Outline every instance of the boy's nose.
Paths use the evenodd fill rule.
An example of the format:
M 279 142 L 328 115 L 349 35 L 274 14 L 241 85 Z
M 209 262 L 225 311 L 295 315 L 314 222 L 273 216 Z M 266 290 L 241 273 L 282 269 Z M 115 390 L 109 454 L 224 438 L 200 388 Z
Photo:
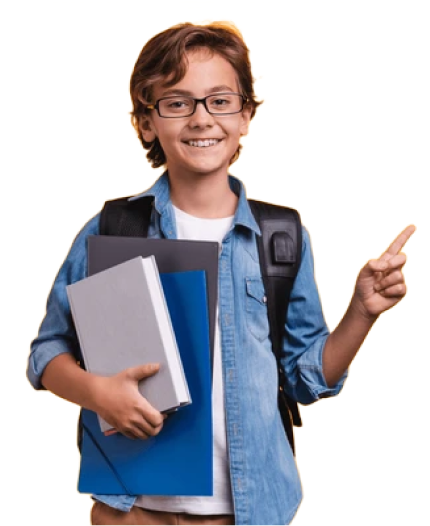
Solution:
M 190 116 L 190 120 L 189 124 L 191 127 L 195 127 L 208 126 L 213 125 L 214 121 L 214 117 L 207 111 L 203 101 L 198 101 L 196 107 L 194 114 Z

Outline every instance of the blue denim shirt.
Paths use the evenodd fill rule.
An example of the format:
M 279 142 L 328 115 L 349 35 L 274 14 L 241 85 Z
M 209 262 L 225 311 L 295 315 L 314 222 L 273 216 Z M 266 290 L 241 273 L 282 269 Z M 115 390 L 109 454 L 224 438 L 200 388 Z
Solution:
M 240 197 L 231 229 L 224 238 L 219 259 L 219 320 L 221 327 L 221 339 L 227 437 L 236 524 L 290 524 L 302 499 L 301 483 L 293 454 L 286 437 L 277 406 L 278 381 L 277 366 L 271 347 L 264 288 L 262 282 L 256 240 L 260 230 L 250 210 L 243 186 L 237 179 L 230 176 L 231 189 Z M 336 395 L 343 385 L 346 373 L 335 387 L 328 388 L 322 370 L 322 352 L 329 332 L 325 322 L 314 277 L 313 260 L 308 233 L 303 227 L 302 261 L 291 295 L 286 325 L 283 364 L 288 381 L 285 389 L 292 398 L 303 404 L 309 404 L 321 398 Z M 36 389 L 42 389 L 40 378 L 47 364 L 56 356 L 65 352 L 75 353 L 78 346 L 66 294 L 66 285 L 82 279 L 87 275 L 87 235 L 99 234 L 99 213 L 87 223 L 75 239 L 69 253 L 56 278 L 47 303 L 47 310 L 38 334 L 32 343 L 27 372 L 28 379 Z M 151 188 L 133 200 L 147 194 L 155 197 L 148 238 L 164 237 L 174 239 L 176 235 L 175 221 L 170 199 L 168 175 L 164 173 Z M 133 506 L 135 497 L 126 495 L 111 496 L 97 495 L 97 499 L 126 512 Z

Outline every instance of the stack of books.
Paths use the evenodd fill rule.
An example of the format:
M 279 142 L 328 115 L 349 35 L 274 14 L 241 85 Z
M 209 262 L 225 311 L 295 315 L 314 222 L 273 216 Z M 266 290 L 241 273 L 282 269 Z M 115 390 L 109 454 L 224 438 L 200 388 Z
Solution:
M 212 406 L 211 402 L 212 366 L 218 272 L 218 244 L 213 242 L 118 237 L 114 236 L 90 236 L 88 240 L 88 277 L 67 287 L 67 293 L 84 363 L 85 369 L 97 375 L 110 376 L 130 367 L 147 363 L 161 363 L 160 371 L 139 383 L 139 391 L 159 412 L 170 413 L 158 435 L 144 440 L 132 440 L 117 432 L 98 415 L 88 410 L 82 409 L 83 435 L 78 490 L 83 493 L 144 495 L 212 495 Z

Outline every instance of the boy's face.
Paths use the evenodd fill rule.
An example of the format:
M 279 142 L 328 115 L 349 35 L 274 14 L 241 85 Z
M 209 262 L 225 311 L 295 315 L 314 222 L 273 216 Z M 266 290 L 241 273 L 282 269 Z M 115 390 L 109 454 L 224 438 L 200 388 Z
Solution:
M 151 143 L 157 136 L 166 155 L 168 172 L 178 176 L 203 175 L 219 175 L 226 176 L 231 159 L 238 148 L 240 137 L 247 134 L 250 117 L 250 109 L 245 107 L 241 113 L 219 116 L 209 114 L 202 103 L 197 106 L 194 114 L 188 117 L 172 118 L 164 118 L 159 116 L 156 110 L 151 111 L 147 121 L 142 128 L 143 139 Z M 235 70 L 224 58 L 217 54 L 211 55 L 205 49 L 188 54 L 189 65 L 186 75 L 180 82 L 168 88 L 161 84 L 155 85 L 153 95 L 154 101 L 170 95 L 187 95 L 198 98 L 217 93 L 230 92 L 241 93 Z M 196 141 L 214 139 L 209 146 L 198 146 Z

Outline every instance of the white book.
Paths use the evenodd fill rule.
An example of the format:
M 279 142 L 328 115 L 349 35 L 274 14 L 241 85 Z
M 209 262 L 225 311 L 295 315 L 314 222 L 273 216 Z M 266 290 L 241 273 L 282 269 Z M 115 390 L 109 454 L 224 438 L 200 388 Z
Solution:
M 143 258 L 139 256 L 81 280 L 66 287 L 68 297 L 85 367 L 87 371 L 100 376 L 112 376 L 127 368 L 148 363 L 160 363 L 160 369 L 156 374 L 139 382 L 139 392 L 160 412 L 168 412 L 191 403 L 190 395 L 154 255 Z M 99 416 L 100 425 L 103 432 L 111 431 L 113 427 Z

